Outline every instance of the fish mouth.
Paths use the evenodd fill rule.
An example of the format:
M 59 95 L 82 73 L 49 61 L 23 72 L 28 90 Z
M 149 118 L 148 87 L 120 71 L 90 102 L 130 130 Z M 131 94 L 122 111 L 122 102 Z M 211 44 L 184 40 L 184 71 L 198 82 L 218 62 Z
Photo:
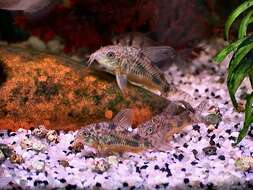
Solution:
M 92 64 L 92 68 L 96 68 L 95 69 L 104 71 L 106 68 L 106 67 L 99 63 L 96 58 L 92 55 L 91 55 L 88 60 L 87 63 L 88 61 L 88 68 L 91 67 Z
M 99 61 L 100 59 L 100 57 L 96 52 L 92 54 L 89 56 L 88 62 L 87 60 L 88 64 L 88 68 L 89 67 L 92 65 L 94 66 L 92 67 L 98 70 L 103 70 L 101 71 L 107 70 L 106 66 Z

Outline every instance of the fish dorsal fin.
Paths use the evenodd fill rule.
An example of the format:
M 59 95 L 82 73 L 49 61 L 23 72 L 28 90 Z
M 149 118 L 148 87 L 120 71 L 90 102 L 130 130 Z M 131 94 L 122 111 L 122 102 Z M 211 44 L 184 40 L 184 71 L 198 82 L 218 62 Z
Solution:
M 121 111 L 113 118 L 112 122 L 116 127 L 117 125 L 116 130 L 119 131 L 129 131 L 129 128 L 131 128 L 133 123 L 133 113 L 132 109 L 125 109 Z
M 167 60 L 174 60 L 174 59 L 176 56 L 176 51 L 172 48 L 168 46 L 154 46 L 150 47 L 147 47 L 142 49 L 142 53 L 149 58 L 152 62 L 156 63 Z

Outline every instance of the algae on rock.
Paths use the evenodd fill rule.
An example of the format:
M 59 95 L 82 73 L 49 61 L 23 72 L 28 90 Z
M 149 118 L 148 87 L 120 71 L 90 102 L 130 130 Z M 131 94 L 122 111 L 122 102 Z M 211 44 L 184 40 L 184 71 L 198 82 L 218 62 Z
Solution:
M 159 113 L 168 104 L 167 100 L 140 88 L 129 85 L 129 98 L 123 97 L 113 77 L 109 75 L 87 68 L 85 65 L 75 64 L 69 60 L 58 56 L 48 55 L 44 53 L 35 53 L 27 49 L 8 47 L 10 46 L 0 46 L 0 105 L 0 129 L 5 128 L 15 130 L 19 128 L 30 128 L 42 124 L 53 129 L 65 129 L 63 130 L 75 129 L 88 124 L 106 120 L 105 112 L 109 110 L 113 112 L 114 115 L 121 110 L 127 108 L 133 108 L 135 115 L 135 124 L 148 119 L 153 115 Z

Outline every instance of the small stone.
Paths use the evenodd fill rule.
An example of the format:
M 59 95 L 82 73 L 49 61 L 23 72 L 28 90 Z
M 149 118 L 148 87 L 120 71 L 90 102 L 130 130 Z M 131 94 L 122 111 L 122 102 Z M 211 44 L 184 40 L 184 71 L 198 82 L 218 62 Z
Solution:
M 109 162 L 102 158 L 100 159 L 95 159 L 91 167 L 92 171 L 96 172 L 100 174 L 101 174 L 108 170 L 111 166 Z
M 61 183 L 66 183 L 66 180 L 63 178 L 59 180 Z
M 218 154 L 216 153 L 217 149 L 215 146 L 208 146 L 202 149 L 205 154 L 205 155 L 209 156 Z
M 107 159 L 109 164 L 112 165 L 116 165 L 118 162 L 118 157 L 116 156 L 109 156 Z
M 198 162 L 194 161 L 192 161 L 191 164 L 192 165 L 194 166 L 198 164 Z
M 211 106 L 208 111 L 208 113 L 205 113 L 203 116 L 203 120 L 204 120 L 206 124 L 213 125 L 214 125 L 214 126 L 219 124 L 222 120 L 222 116 L 218 107 L 214 106 Z
M 62 165 L 64 167 L 69 167 L 70 166 L 68 161 L 66 160 L 58 160 L 59 165 Z
M 45 167 L 45 162 L 42 160 L 35 160 L 37 161 L 33 161 L 32 166 L 33 169 L 35 169 L 35 171 L 40 172 L 44 171 Z
M 200 126 L 198 125 L 194 125 L 192 126 L 193 130 L 198 131 L 200 130 Z
M 14 153 L 9 157 L 11 158 L 9 158 L 11 163 L 14 164 L 20 164 L 24 162 L 24 160 L 22 156 L 18 154 Z
M 105 110 L 105 118 L 108 119 L 112 119 L 113 115 L 113 112 L 111 110 L 107 110 L 106 112 Z
M 56 131 L 54 130 L 49 130 L 46 135 L 46 140 L 47 138 L 48 142 L 57 142 L 58 140 L 58 135 Z
M 206 147 L 202 149 L 205 154 L 206 155 L 211 156 L 212 155 L 216 155 L 217 153 L 216 154 L 217 148 L 214 146 L 210 146 Z
M 22 139 L 21 138 L 20 145 L 22 149 L 27 149 L 31 147 L 32 145 L 32 144 L 31 140 L 26 137 Z
M 215 130 L 215 126 L 212 124 L 211 124 L 207 126 L 208 130 L 212 131 Z
M 80 151 L 84 149 L 84 144 L 80 141 L 75 141 L 72 146 L 72 150 L 74 150 L 76 152 L 82 152 Z
M 205 122 L 209 124 L 216 125 L 218 125 L 222 120 L 221 115 L 219 115 L 215 113 L 211 113 L 207 115 L 204 117 Z
M 39 125 L 38 127 L 33 130 L 32 135 L 33 135 L 39 138 L 44 138 L 46 135 L 48 131 L 45 127 L 44 125 Z
M 183 145 L 184 148 L 187 148 L 188 146 L 187 142 L 186 144 L 185 142 Z
M 246 171 L 250 170 L 253 166 L 253 157 L 247 156 L 243 157 L 242 157 L 235 160 L 235 167 L 241 171 Z
M 148 165 L 144 164 L 146 165 L 141 166 L 140 170 L 141 169 L 144 170 L 148 168 Z
M 218 159 L 223 160 L 225 160 L 225 156 L 224 155 L 220 155 L 218 158 Z
M 36 151 L 39 152 L 43 151 L 45 148 L 45 146 L 42 142 L 38 141 L 34 141 L 32 144 L 31 148 Z
M 187 184 L 189 183 L 189 179 L 188 178 L 184 178 L 184 183 Z

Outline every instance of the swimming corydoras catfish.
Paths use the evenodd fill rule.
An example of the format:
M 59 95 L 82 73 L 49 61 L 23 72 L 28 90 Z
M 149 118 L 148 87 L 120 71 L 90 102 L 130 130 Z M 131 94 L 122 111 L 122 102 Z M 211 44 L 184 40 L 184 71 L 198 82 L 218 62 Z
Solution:
M 89 66 L 95 61 L 99 63 L 99 68 L 116 76 L 117 83 L 123 94 L 127 94 L 127 80 L 134 85 L 139 86 L 152 92 L 159 95 L 168 96 L 178 96 L 182 99 L 182 95 L 187 96 L 189 95 L 177 88 L 166 79 L 162 71 L 152 63 L 159 61 L 175 56 L 175 51 L 173 48 L 166 46 L 160 46 L 141 48 L 137 48 L 129 46 L 114 45 L 110 46 L 106 46 L 101 48 L 89 56 Z

